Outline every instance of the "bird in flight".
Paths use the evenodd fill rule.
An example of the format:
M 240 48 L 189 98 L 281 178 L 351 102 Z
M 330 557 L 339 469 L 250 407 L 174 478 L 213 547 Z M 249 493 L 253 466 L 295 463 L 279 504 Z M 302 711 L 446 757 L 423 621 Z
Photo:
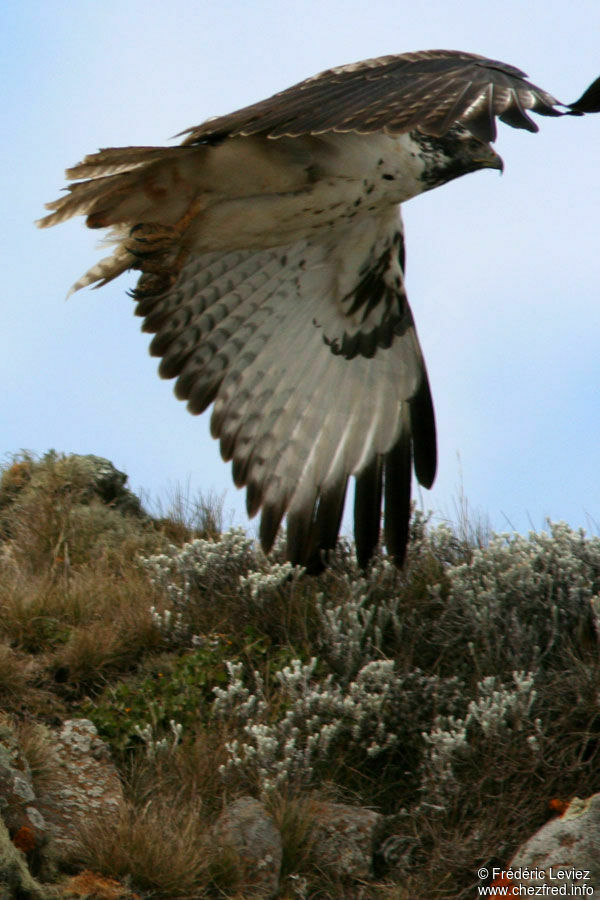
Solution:
M 187 130 L 180 146 L 104 148 L 67 171 L 69 193 L 46 206 L 52 212 L 38 223 L 46 227 L 83 213 L 90 228 L 108 228 L 114 252 L 91 268 L 72 288 L 103 285 L 130 268 L 142 272 L 133 294 L 144 331 L 153 334 L 149 352 L 161 358 L 159 374 L 176 380 L 175 393 L 197 415 L 214 403 L 210 427 L 225 460 L 232 460 L 234 483 L 246 487 L 248 515 L 262 511 L 259 533 L 264 552 L 270 551 L 284 515 L 287 519 L 287 556 L 291 562 L 319 572 L 338 538 L 349 478 L 355 476 L 354 531 L 358 564 L 366 567 L 379 541 L 382 515 L 385 549 L 399 567 L 404 559 L 409 531 L 412 470 L 421 485 L 430 488 L 436 472 L 436 429 L 427 372 L 404 286 L 404 243 L 400 207 L 404 201 L 462 175 L 484 168 L 502 169 L 502 160 L 490 146 L 496 136 L 496 120 L 533 132 L 539 130 L 528 111 L 547 117 L 600 112 L 600 77 L 574 103 L 563 105 L 511 65 L 466 52 L 434 50 L 372 59 L 327 70 L 265 100 Z

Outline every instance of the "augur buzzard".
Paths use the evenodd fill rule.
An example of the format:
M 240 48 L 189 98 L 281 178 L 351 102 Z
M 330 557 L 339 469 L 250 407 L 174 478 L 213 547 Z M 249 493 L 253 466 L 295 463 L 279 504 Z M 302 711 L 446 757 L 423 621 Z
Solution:
M 133 294 L 144 331 L 154 334 L 149 351 L 160 358 L 159 375 L 176 379 L 175 392 L 195 415 L 214 403 L 210 427 L 225 460 L 232 460 L 234 484 L 247 487 L 248 515 L 262 511 L 259 534 L 265 552 L 271 548 L 283 517 L 287 516 L 287 558 L 317 572 L 338 537 L 349 475 L 356 476 L 354 526 L 358 562 L 366 566 L 379 540 L 382 503 L 386 551 L 398 566 L 404 559 L 408 533 L 412 467 L 420 484 L 431 487 L 436 471 L 435 421 L 426 370 L 404 286 L 404 248 L 399 203 L 481 167 L 502 168 L 502 161 L 489 144 L 496 138 L 496 117 L 512 127 L 538 131 L 527 110 L 549 117 L 600 111 L 600 78 L 573 104 L 564 105 L 528 81 L 518 68 L 469 53 L 435 50 L 374 59 L 329 70 L 258 103 L 187 130 L 180 146 L 109 148 L 92 154 L 67 172 L 70 193 L 46 206 L 53 211 L 39 223 L 46 227 L 83 213 L 90 228 L 110 228 L 115 252 L 88 271 L 74 286 L 103 285 L 129 268 L 142 272 Z

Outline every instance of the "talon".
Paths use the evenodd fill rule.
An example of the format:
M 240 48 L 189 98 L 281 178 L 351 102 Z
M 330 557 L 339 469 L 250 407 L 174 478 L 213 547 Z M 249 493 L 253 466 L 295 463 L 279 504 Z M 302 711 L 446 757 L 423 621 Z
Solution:
M 151 273 L 145 272 L 140 278 L 137 285 L 131 294 L 138 300 L 149 296 L 153 297 L 167 291 L 174 283 L 177 275 L 163 271 L 158 273 Z
M 145 273 L 135 293 L 144 295 L 161 293 L 169 288 L 175 282 L 188 255 L 188 248 L 182 245 L 182 237 L 191 222 L 205 206 L 204 201 L 199 197 L 195 197 L 184 216 L 173 225 L 150 222 L 138 223 L 131 227 L 128 238 L 123 242 L 123 246 L 134 259 L 131 267 Z

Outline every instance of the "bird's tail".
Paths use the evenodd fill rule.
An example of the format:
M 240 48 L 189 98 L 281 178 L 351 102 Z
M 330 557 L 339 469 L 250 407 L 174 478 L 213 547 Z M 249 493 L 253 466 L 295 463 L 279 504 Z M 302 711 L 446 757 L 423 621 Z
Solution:
M 155 217 L 157 204 L 161 204 L 161 216 L 164 216 L 164 202 L 170 181 L 174 178 L 173 165 L 182 161 L 182 154 L 190 156 L 191 150 L 180 147 L 128 147 L 124 148 L 107 148 L 86 156 L 82 162 L 66 171 L 66 178 L 76 183 L 68 185 L 66 195 L 46 204 L 46 208 L 53 212 L 38 221 L 39 227 L 48 227 L 62 222 L 76 215 L 86 215 L 88 227 L 99 228 L 128 223 L 151 221 L 148 215 L 150 209 Z
M 100 287 L 130 268 L 140 268 L 139 256 L 132 252 L 130 238 L 131 227 L 146 223 L 160 223 L 167 228 L 180 219 L 190 201 L 195 186 L 191 185 L 188 178 L 190 157 L 198 158 L 198 148 L 171 147 L 127 147 L 103 149 L 85 157 L 82 162 L 66 171 L 67 178 L 73 182 L 66 188 L 67 194 L 45 205 L 49 214 L 36 223 L 43 228 L 58 224 L 76 215 L 86 215 L 86 224 L 91 228 L 111 228 L 105 241 L 116 246 L 113 253 L 98 262 L 75 283 L 71 292 L 92 284 Z

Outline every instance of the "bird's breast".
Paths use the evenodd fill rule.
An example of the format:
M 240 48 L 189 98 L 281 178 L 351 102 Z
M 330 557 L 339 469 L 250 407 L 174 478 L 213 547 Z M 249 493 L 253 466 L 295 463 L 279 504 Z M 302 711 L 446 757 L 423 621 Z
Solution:
M 422 192 L 425 188 L 422 178 L 424 165 L 419 146 L 408 134 L 392 137 L 384 134 L 364 135 L 349 133 L 266 140 L 261 150 L 262 166 L 258 171 L 248 168 L 248 176 L 245 180 L 238 177 L 244 170 L 245 138 L 232 139 L 231 146 L 227 146 L 228 164 L 235 158 L 235 141 L 239 142 L 235 181 L 223 178 L 193 227 L 194 249 L 205 252 L 227 249 L 268 247 L 287 244 L 344 226 L 355 220 L 376 215 Z M 217 156 L 212 167 L 218 172 Z M 286 175 L 286 155 L 290 172 Z

